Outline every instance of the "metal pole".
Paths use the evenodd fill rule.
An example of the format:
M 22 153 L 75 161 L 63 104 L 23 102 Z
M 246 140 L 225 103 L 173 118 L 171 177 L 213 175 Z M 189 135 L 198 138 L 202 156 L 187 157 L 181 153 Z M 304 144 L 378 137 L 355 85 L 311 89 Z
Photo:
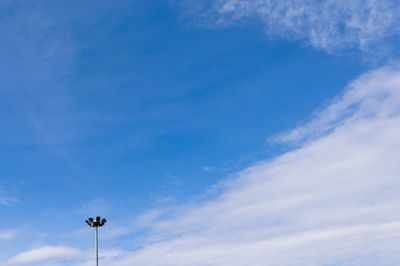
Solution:
M 98 257 L 99 249 L 98 244 L 99 246 L 98 239 L 98 226 L 96 226 L 95 229 L 95 236 L 96 234 L 95 238 L 96 243 L 95 247 L 96 245 L 96 266 L 98 266 L 99 265 L 98 260 L 99 262 Z
M 107 221 L 104 217 L 102 220 L 100 216 L 97 216 L 95 220 L 91 217 L 86 220 L 86 222 L 91 228 L 95 228 L 95 246 L 96 262 L 96 266 L 100 265 L 99 264 L 99 227 L 101 227 L 105 225 Z

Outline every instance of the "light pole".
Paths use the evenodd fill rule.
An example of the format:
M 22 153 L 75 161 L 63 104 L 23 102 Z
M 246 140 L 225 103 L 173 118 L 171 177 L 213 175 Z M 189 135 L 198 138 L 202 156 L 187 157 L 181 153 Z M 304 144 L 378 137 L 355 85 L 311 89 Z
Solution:
M 90 218 L 87 219 L 86 222 L 90 227 L 95 228 L 95 242 L 96 260 L 96 266 L 100 265 L 98 263 L 99 243 L 98 239 L 99 231 L 99 227 L 100 227 L 104 226 L 107 221 L 104 217 L 102 220 L 100 216 L 97 216 L 96 219 Z

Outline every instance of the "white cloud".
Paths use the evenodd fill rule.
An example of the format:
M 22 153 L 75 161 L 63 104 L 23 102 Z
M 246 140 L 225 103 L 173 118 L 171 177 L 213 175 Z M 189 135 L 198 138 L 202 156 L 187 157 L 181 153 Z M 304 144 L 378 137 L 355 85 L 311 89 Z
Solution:
M 13 239 L 20 234 L 20 231 L 15 229 L 12 229 L 8 230 L 0 231 L 0 241 L 8 241 Z
M 202 13 L 203 20 L 207 23 L 218 26 L 226 25 L 251 19 L 256 19 L 262 22 L 268 34 L 305 40 L 315 47 L 331 51 L 345 47 L 357 47 L 363 50 L 369 49 L 373 45 L 380 42 L 384 39 L 398 34 L 400 30 L 400 5 L 398 1 L 390 0 L 328 0 L 324 1 L 314 0 L 288 0 L 284 1 L 270 0 L 231 0 L 199 1 L 204 4 L 199 8 L 198 1 L 188 0 L 181 0 L 181 5 L 192 13 L 194 5 L 198 13 Z
M 20 201 L 17 197 L 13 196 L 13 191 L 10 191 L 10 189 L 6 189 L 3 185 L 0 184 L 0 205 L 9 206 L 19 203 Z
M 288 133 L 278 136 L 275 140 L 279 142 L 298 142 L 307 141 L 307 139 L 317 137 L 346 123 L 351 123 L 355 120 L 372 115 L 379 117 L 386 117 L 400 113 L 400 107 L 398 104 L 400 101 L 400 94 L 398 84 L 400 84 L 400 78 L 395 71 L 387 68 L 383 68 L 370 74 L 367 74 L 355 81 L 351 83 L 343 95 L 334 101 L 322 112 L 318 112 L 311 121 Z
M 80 251 L 72 248 L 59 246 L 44 246 L 41 247 L 22 252 L 16 255 L 8 261 L 7 265 L 14 265 L 29 264 L 46 261 L 57 259 L 69 259 L 74 258 L 80 255 Z
M 2 195 L 0 195 L 0 205 L 3 205 L 8 206 L 13 205 L 19 202 L 19 199 L 18 199 L 14 197 Z
M 251 265 L 319 266 L 324 265 L 397 265 L 400 260 L 398 249 L 400 242 L 400 166 L 399 162 L 400 144 L 400 72 L 394 69 L 385 68 L 367 74 L 352 83 L 342 97 L 320 112 L 306 125 L 298 128 L 286 135 L 289 141 L 308 140 L 302 146 L 271 161 L 262 162 L 241 172 L 237 178 L 222 185 L 226 189 L 216 198 L 204 203 L 180 208 L 173 215 L 148 220 L 151 231 L 142 248 L 112 259 L 105 259 L 103 264 L 116 266 L 145 265 L 203 266 L 208 265 L 228 266 Z
M 82 213 L 88 213 L 94 215 L 105 214 L 109 213 L 112 208 L 111 204 L 109 202 L 102 198 L 96 198 L 88 202 L 83 203 L 79 210 Z

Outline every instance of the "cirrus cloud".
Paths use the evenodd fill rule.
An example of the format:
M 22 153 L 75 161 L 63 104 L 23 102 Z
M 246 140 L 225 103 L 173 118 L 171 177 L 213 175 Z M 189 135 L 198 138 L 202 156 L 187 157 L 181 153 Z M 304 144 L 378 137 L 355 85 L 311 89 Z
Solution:
M 74 258 L 81 254 L 79 250 L 68 247 L 56 246 L 43 246 L 41 247 L 22 252 L 16 255 L 10 259 L 6 265 L 14 265 L 29 264 L 53 260 L 69 259 Z
M 285 1 L 269 0 L 227 0 L 205 1 L 181 0 L 178 4 L 191 15 L 198 14 L 202 24 L 217 26 L 225 26 L 245 21 L 253 20 L 260 21 L 269 35 L 293 39 L 305 40 L 314 47 L 332 52 L 342 48 L 356 48 L 366 51 L 381 45 L 383 41 L 399 35 L 400 29 L 400 5 L 398 1 L 388 0 L 354 0 L 350 1 L 342 0 L 329 0 L 325 1 L 311 0 L 289 0 Z

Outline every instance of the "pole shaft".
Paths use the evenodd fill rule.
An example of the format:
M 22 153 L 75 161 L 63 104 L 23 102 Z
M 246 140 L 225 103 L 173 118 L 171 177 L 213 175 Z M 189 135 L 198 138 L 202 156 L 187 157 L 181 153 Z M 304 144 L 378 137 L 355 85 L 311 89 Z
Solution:
M 96 246 L 95 244 L 96 248 L 96 266 L 100 265 L 99 264 L 99 260 L 98 258 L 99 248 L 98 233 L 98 228 L 96 225 L 95 232 L 95 240 L 96 244 L 95 242 Z

